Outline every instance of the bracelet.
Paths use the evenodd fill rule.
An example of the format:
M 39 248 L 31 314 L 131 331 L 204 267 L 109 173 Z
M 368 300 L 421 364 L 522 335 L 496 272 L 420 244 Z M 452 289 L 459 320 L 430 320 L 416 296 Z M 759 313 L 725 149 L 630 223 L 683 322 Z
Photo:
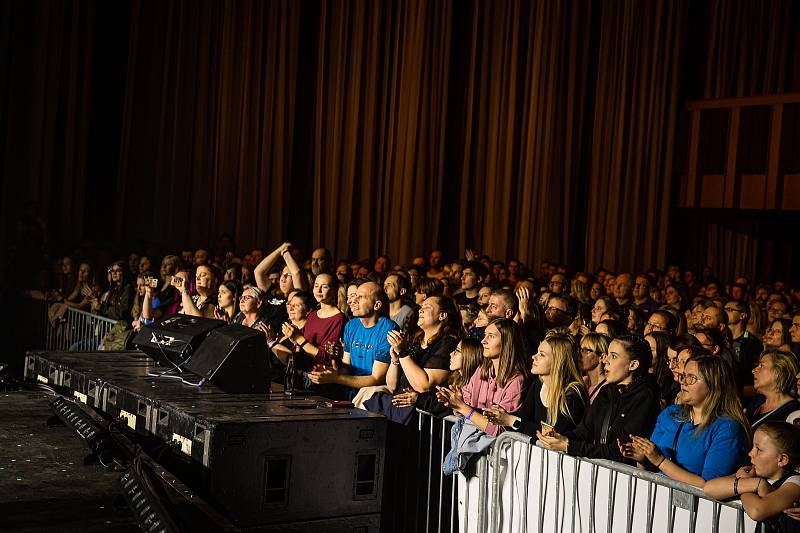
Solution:
M 659 463 L 655 465 L 656 468 L 660 468 L 663 463 L 667 460 L 666 456 L 662 456 L 661 462 L 660 460 Z
M 740 479 L 739 477 L 735 477 L 733 485 L 733 491 L 735 496 L 739 496 L 738 485 Z
M 465 418 L 467 419 L 471 419 L 471 418 L 475 412 L 475 409 L 473 408 L 471 408 L 469 413 L 468 414 Z
M 299 349 L 302 349 L 307 343 L 308 345 L 308 340 L 304 338 L 303 342 L 297 345 Z
M 400 364 L 401 364 L 399 360 L 397 361 L 391 361 L 391 364 L 395 366 L 400 366 Z

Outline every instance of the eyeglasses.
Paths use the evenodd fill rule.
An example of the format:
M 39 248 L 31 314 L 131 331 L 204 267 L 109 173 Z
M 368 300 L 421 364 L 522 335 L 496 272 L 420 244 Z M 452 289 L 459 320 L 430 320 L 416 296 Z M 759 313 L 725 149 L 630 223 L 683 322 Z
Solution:
M 555 312 L 562 313 L 566 314 L 566 311 L 560 309 L 552 306 L 550 306 L 544 311 L 547 312 L 551 312 L 551 313 Z
M 650 322 L 647 322 L 647 326 L 650 326 L 651 328 L 652 329 L 660 331 L 663 331 L 667 329 L 666 327 L 659 324 L 654 323 Z
M 256 297 L 249 295 L 243 295 L 240 297 L 240 301 L 247 301 L 252 299 L 253 301 L 255 298 Z
M 698 376 L 691 374 L 687 374 L 683 373 L 679 375 L 680 382 L 686 385 L 692 385 L 701 380 Z

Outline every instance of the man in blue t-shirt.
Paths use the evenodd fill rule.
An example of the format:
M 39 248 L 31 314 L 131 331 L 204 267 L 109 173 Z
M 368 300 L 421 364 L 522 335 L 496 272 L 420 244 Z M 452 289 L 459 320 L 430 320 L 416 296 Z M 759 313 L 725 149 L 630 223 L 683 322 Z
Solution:
M 391 360 L 389 355 L 388 332 L 398 329 L 397 325 L 386 316 L 389 308 L 387 296 L 377 283 L 368 282 L 359 286 L 356 294 L 354 308 L 354 319 L 347 323 L 344 330 L 344 350 L 341 368 L 329 367 L 313 371 L 308 375 L 312 382 L 319 384 L 335 383 L 354 389 L 385 384 L 385 378 Z

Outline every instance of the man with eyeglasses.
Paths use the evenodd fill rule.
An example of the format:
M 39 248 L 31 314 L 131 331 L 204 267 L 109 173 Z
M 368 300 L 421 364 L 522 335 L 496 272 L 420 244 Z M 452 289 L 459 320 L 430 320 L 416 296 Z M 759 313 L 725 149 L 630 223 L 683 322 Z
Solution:
M 742 300 L 734 300 L 726 303 L 724 310 L 727 320 L 727 326 L 732 336 L 731 349 L 734 360 L 734 369 L 737 381 L 740 386 L 740 393 L 744 396 L 752 396 L 754 392 L 752 387 L 753 383 L 752 371 L 758 363 L 759 356 L 763 350 L 763 343 L 755 336 L 750 334 L 747 329 L 749 318 L 749 308 L 746 302 Z M 708 313 L 708 308 L 704 313 Z
M 668 311 L 656 310 L 650 317 L 645 325 L 643 335 L 648 335 L 652 332 L 663 332 L 671 335 L 674 333 L 676 326 L 676 319 Z
M 545 317 L 547 324 L 550 328 L 568 327 L 573 323 L 577 306 L 570 297 L 562 295 L 554 295 L 549 299 L 547 307 L 545 311 Z

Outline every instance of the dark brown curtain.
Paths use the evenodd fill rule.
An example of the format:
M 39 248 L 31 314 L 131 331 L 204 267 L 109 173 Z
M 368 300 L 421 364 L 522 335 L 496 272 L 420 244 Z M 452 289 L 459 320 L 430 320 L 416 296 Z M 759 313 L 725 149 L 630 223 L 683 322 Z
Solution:
M 114 234 L 126 239 L 139 235 L 166 236 L 165 245 L 208 245 L 218 233 L 228 232 L 247 244 L 268 242 L 285 234 L 291 176 L 300 3 L 289 1 L 194 2 L 132 2 L 130 43 L 124 108 Z
M 684 34 L 687 17 L 687 2 L 665 0 L 646 2 L 604 1 L 599 53 L 597 91 L 595 97 L 586 243 L 588 268 L 603 266 L 629 271 L 665 264 L 669 211 L 673 176 L 671 163 L 673 154 Z
M 125 248 L 155 243 L 168 252 L 184 245 L 208 245 L 222 232 L 232 233 L 240 247 L 273 246 L 288 237 L 305 249 L 326 244 L 338 256 L 357 258 L 385 251 L 398 263 L 438 246 L 453 256 L 470 247 L 504 259 L 513 254 L 532 265 L 546 258 L 588 268 L 640 269 L 665 263 L 681 94 L 688 79 L 684 55 L 707 57 L 697 75 L 715 96 L 785 88 L 797 18 L 792 2 L 705 2 L 699 10 L 685 0 L 644 2 L 628 0 L 522 1 L 310 1 L 135 0 L 130 2 L 4 2 L 0 8 L 0 67 L 15 76 L 0 80 L 0 110 L 4 208 L 14 210 L 12 178 L 26 183 L 23 198 L 37 199 L 58 242 L 71 244 L 87 237 Z M 684 50 L 691 27 L 707 35 L 701 50 Z M 721 250 L 736 239 L 724 239 L 708 249 Z

